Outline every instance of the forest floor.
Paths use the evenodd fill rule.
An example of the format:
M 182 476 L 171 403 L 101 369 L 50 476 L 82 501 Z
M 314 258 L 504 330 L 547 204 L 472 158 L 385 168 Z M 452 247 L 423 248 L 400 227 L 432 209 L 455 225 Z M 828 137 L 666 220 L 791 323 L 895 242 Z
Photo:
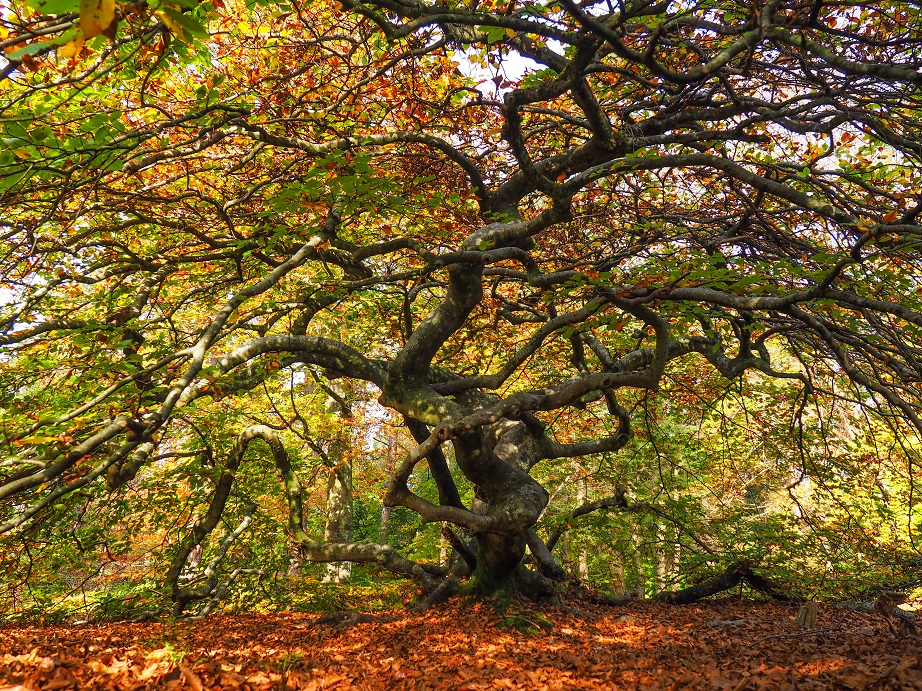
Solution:
M 621 607 L 591 607 L 597 616 L 570 614 L 555 609 L 529 610 L 526 605 L 514 605 L 502 616 L 491 603 L 452 602 L 420 615 L 400 612 L 348 621 L 299 613 L 218 615 L 197 622 L 161 623 L 116 623 L 63 626 L 10 626 L 0 628 L 0 691 L 43 689 L 253 689 L 452 689 L 458 691 L 488 689 L 922 689 L 922 639 L 896 637 L 883 617 L 820 604 L 815 630 L 806 632 L 795 624 L 796 605 L 718 600 L 680 607 L 640 601 Z

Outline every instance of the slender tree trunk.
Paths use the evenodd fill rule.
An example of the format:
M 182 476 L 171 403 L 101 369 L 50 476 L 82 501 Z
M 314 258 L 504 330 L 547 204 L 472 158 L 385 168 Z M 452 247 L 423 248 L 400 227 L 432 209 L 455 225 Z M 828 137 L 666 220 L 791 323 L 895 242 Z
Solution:
M 332 448 L 329 455 L 334 464 L 329 476 L 327 490 L 327 510 L 325 532 L 325 542 L 330 543 L 344 543 L 352 541 L 353 518 L 352 513 L 352 466 L 345 453 L 345 444 L 342 439 L 337 439 L 335 453 Z M 351 574 L 351 562 L 332 562 L 326 564 L 322 582 L 346 583 Z
M 655 573 L 656 587 L 657 593 L 665 588 L 669 579 L 670 565 L 670 556 L 668 553 L 668 547 L 666 539 L 666 530 L 658 523 L 656 523 L 654 529 L 658 545 L 656 552 L 656 564 Z
M 352 543 L 353 517 L 353 488 L 352 463 L 349 452 L 350 436 L 345 426 L 332 441 L 327 454 L 330 470 L 327 488 L 327 505 L 325 533 L 325 542 L 330 543 Z M 332 562 L 325 565 L 321 582 L 332 583 L 346 583 L 351 575 L 352 567 L 351 562 Z M 328 402 L 328 409 L 336 410 L 344 423 L 351 412 L 343 396 L 343 392 L 333 388 L 336 397 L 331 396 Z
M 439 564 L 445 566 L 449 565 L 449 562 L 451 551 L 448 541 L 443 530 L 440 534 L 440 549 Z M 446 528 L 449 524 L 443 523 L 443 528 Z
M 588 556 L 588 551 L 585 545 L 585 541 L 581 541 L 577 551 L 577 574 L 580 579 L 584 581 L 588 580 L 589 575 Z M 582 470 L 578 469 L 579 473 L 577 483 L 577 506 L 583 506 L 588 500 L 588 482 Z
M 200 564 L 203 553 L 203 545 L 200 543 L 193 548 L 189 555 L 187 559 L 187 565 L 192 568 L 197 568 Z
M 679 539 L 679 531 L 676 526 L 672 526 L 672 533 L 674 539 L 672 549 L 671 578 L 674 582 L 677 579 L 680 573 L 681 546 L 681 542 Z
M 398 440 L 396 432 L 390 432 L 387 436 L 387 445 L 385 455 L 385 460 L 384 471 L 389 475 L 393 472 L 396 461 L 398 449 Z M 389 524 L 393 507 L 385 505 L 381 509 L 378 537 L 379 544 L 388 544 L 389 534 Z M 384 429 L 388 429 L 385 425 Z
M 382 544 L 388 544 L 389 532 L 389 523 L 392 510 L 392 506 L 384 506 L 382 507 L 379 531 L 379 542 Z
M 289 563 L 287 571 L 289 576 L 301 576 L 303 569 L 303 559 L 297 546 L 293 544 L 290 545 L 288 550 L 289 556 Z
M 625 574 L 624 563 L 622 557 L 613 556 L 609 561 L 609 588 L 611 592 L 617 595 L 625 593 L 627 589 Z
M 635 546 L 634 555 L 634 566 L 636 582 L 635 588 L 638 594 L 638 599 L 644 599 L 646 596 L 646 581 L 644 568 L 641 549 L 642 545 L 642 541 L 636 531 L 633 536 L 633 541 Z
M 571 538 L 570 540 L 571 531 L 568 530 L 564 535 L 562 541 L 561 552 L 562 562 L 568 573 L 569 578 L 573 576 L 573 563 L 570 556 L 570 548 Z

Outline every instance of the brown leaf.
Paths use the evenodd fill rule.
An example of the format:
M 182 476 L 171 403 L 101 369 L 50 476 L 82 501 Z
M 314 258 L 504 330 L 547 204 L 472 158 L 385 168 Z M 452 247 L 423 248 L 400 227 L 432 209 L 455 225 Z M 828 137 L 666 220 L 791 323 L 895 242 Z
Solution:
M 204 686 L 201 680 L 197 674 L 184 664 L 180 663 L 179 667 L 186 681 L 193 690 L 194 691 L 204 691 Z

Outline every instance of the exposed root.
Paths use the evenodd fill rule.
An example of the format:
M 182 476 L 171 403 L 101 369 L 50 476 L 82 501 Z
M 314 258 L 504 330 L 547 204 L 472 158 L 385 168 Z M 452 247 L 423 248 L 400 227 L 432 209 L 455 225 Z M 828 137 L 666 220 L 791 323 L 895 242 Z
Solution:
M 459 590 L 460 585 L 460 581 L 455 575 L 451 575 L 446 578 L 421 602 L 409 610 L 415 613 L 422 612 L 432 607 L 445 602 Z
M 557 599 L 556 602 L 552 601 L 547 602 L 553 607 L 565 613 L 587 618 L 597 618 L 601 616 L 600 614 L 570 606 Z

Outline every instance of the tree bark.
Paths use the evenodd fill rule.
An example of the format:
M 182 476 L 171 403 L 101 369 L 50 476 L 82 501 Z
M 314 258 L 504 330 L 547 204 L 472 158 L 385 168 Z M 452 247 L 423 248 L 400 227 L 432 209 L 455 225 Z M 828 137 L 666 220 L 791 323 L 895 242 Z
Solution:
M 352 513 L 352 464 L 342 453 L 338 463 L 330 472 L 327 491 L 327 510 L 325 532 L 324 538 L 327 543 L 352 543 L 353 518 Z M 333 562 L 325 565 L 322 582 L 343 583 L 348 581 L 352 570 L 350 562 Z
M 576 562 L 577 566 L 576 573 L 580 580 L 587 581 L 589 577 L 588 551 L 582 541 L 577 548 Z M 588 500 L 588 483 L 586 478 L 583 473 L 582 469 L 577 466 L 576 470 L 578 474 L 576 498 L 577 504 L 581 506 Z
M 752 572 L 749 562 L 743 561 L 731 564 L 723 574 L 681 590 L 668 592 L 662 592 L 655 596 L 657 600 L 674 604 L 687 604 L 730 589 L 734 587 L 744 580 L 753 588 L 768 595 L 774 599 L 787 602 L 801 602 L 802 598 L 785 594 L 771 580 Z
M 389 524 L 392 510 L 392 506 L 382 506 L 379 529 L 379 542 L 387 545 L 389 536 Z
M 353 528 L 353 489 L 352 462 L 349 452 L 349 435 L 345 423 L 330 443 L 327 458 L 330 468 L 327 489 L 326 521 L 324 538 L 327 543 L 351 543 Z M 346 583 L 350 577 L 352 570 L 352 562 L 330 562 L 325 565 L 322 579 L 323 583 Z M 334 387 L 329 390 L 330 395 L 327 406 L 328 411 L 337 411 L 339 420 L 344 423 L 351 411 L 342 391 Z

